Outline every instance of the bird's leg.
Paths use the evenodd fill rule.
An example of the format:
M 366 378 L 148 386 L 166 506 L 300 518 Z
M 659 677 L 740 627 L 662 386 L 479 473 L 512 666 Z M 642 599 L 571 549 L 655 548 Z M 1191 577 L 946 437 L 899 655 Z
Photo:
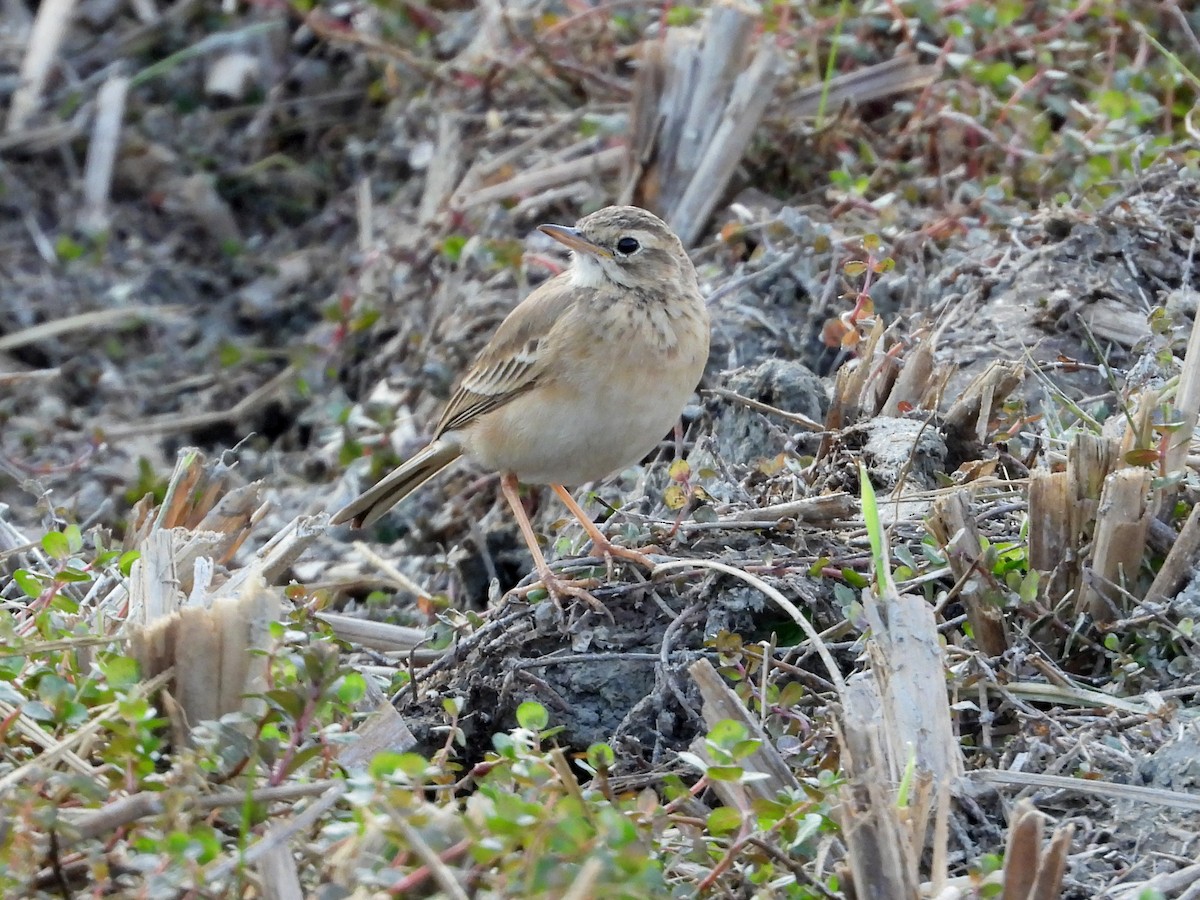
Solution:
M 519 528 L 532 556 L 535 568 L 544 587 L 554 597 L 571 597 L 582 601 L 591 608 L 611 616 L 603 605 L 585 589 L 584 584 L 591 584 L 587 582 L 576 582 L 560 577 L 551 570 L 539 546 L 533 529 L 520 498 L 517 477 L 506 472 L 501 478 L 501 489 L 513 512 Z
M 636 550 L 619 546 L 611 542 L 600 530 L 563 485 L 555 484 L 550 486 L 570 512 L 578 519 L 595 546 L 598 555 L 604 556 L 622 558 L 633 562 L 648 570 L 652 570 L 656 564 L 649 556 Z

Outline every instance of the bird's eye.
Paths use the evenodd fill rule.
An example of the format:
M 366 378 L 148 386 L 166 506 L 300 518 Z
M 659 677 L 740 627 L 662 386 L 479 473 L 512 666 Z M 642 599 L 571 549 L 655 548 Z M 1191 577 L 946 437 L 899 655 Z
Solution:
M 621 254 L 627 256 L 632 254 L 641 248 L 638 241 L 631 237 L 623 237 L 616 243 L 616 250 Z

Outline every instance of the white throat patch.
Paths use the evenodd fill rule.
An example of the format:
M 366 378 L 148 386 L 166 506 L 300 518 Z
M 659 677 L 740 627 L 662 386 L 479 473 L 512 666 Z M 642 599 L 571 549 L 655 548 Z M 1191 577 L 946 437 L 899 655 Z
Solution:
M 607 267 L 598 259 L 590 254 L 579 252 L 573 252 L 573 260 L 571 270 L 571 282 L 573 286 L 584 288 L 601 288 L 614 282 L 628 286 L 623 272 L 615 265 Z

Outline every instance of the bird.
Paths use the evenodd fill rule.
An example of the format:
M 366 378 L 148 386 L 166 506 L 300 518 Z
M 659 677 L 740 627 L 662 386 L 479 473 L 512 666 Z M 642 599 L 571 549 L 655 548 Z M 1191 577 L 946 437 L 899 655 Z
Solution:
M 570 266 L 535 289 L 509 313 L 465 374 L 445 408 L 430 443 L 332 516 L 331 523 L 366 527 L 462 455 L 500 475 L 500 488 L 513 512 L 543 587 L 552 595 L 594 600 L 580 585 L 555 574 L 546 562 L 520 498 L 519 484 L 548 485 L 582 525 L 600 555 L 627 559 L 653 568 L 646 554 L 611 543 L 565 488 L 600 480 L 643 459 L 672 428 L 702 377 L 709 355 L 710 319 L 694 266 L 677 235 L 657 215 L 635 206 L 609 206 L 583 217 L 572 227 L 544 223 L 539 230 L 571 249 Z

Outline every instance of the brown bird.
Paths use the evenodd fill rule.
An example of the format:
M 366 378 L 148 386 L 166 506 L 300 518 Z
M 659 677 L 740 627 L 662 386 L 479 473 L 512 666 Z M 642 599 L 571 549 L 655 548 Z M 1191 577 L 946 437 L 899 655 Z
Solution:
M 463 454 L 481 466 L 501 473 L 501 490 L 510 504 L 544 586 L 553 593 L 591 598 L 582 589 L 552 574 L 519 498 L 518 482 L 549 485 L 581 523 L 600 554 L 623 557 L 652 567 L 645 555 L 610 543 L 564 487 L 601 479 L 642 459 L 672 427 L 703 373 L 709 351 L 710 321 L 694 268 L 679 239 L 661 219 L 641 208 L 624 206 L 604 208 L 579 220 L 574 228 L 543 224 L 539 229 L 573 250 L 570 268 L 540 286 L 512 310 L 470 368 L 441 417 L 432 442 L 358 498 L 334 514 L 333 525 L 352 520 L 360 528 L 377 520 L 384 512 Z

